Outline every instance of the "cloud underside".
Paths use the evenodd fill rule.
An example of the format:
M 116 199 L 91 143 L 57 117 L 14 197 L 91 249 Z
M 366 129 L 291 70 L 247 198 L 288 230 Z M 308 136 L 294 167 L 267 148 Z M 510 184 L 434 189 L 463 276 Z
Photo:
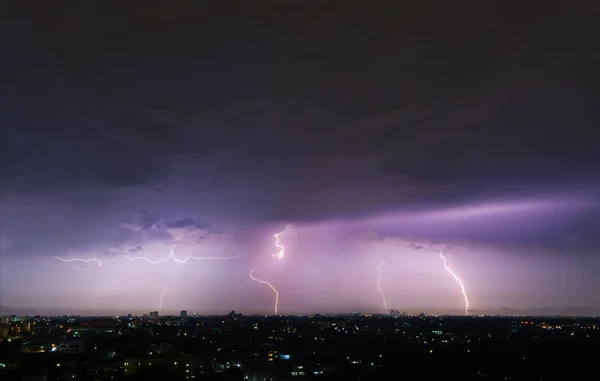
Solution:
M 297 13 L 285 16 L 280 26 L 251 27 L 264 18 L 249 14 L 238 29 L 223 31 L 217 25 L 198 23 L 208 30 L 188 29 L 177 17 L 159 16 L 168 25 L 159 39 L 154 37 L 154 12 L 143 16 L 131 10 L 123 20 L 114 15 L 99 19 L 81 9 L 58 17 L 64 22 L 48 24 L 23 7 L 20 21 L 2 23 L 3 35 L 22 37 L 3 42 L 4 56 L 0 68 L 3 105 L 0 114 L 0 193 L 6 229 L 14 233 L 2 242 L 3 249 L 27 253 L 85 249 L 111 253 L 144 252 L 148 241 L 168 241 L 185 232 L 198 232 L 197 241 L 247 228 L 251 224 L 311 223 L 334 221 L 360 221 L 388 211 L 438 210 L 494 200 L 543 199 L 554 196 L 596 194 L 600 187 L 598 137 L 598 73 L 593 64 L 598 57 L 588 43 L 599 24 L 573 14 L 534 13 L 539 23 L 506 29 L 515 12 L 500 12 L 485 24 L 466 14 L 418 24 L 408 15 L 421 12 L 411 8 L 397 17 L 378 15 L 373 25 L 347 27 L 336 12 L 326 13 L 310 27 Z M 588 248 L 594 241 L 595 209 L 591 208 L 546 226 L 545 234 L 529 226 L 500 233 L 490 220 L 479 226 L 450 222 L 429 235 L 439 238 L 460 238 L 511 244 L 555 245 L 557 241 Z M 407 225 L 380 234 L 426 233 L 426 228 Z M 133 17 L 140 26 L 121 43 Z M 530 219 L 531 226 L 542 226 L 542 220 Z M 389 33 L 401 24 L 404 31 Z M 472 30 L 481 30 L 475 39 Z
M 421 27 L 408 22 L 405 39 L 380 36 L 391 44 L 381 46 L 337 26 L 317 40 L 307 31 L 256 36 L 268 49 L 256 51 L 249 38 L 230 46 L 245 34 L 233 32 L 233 38 L 216 33 L 206 48 L 216 55 L 176 55 L 189 49 L 188 44 L 174 45 L 167 42 L 195 34 L 174 26 L 152 49 L 142 43 L 148 35 L 149 19 L 139 19 L 140 34 L 130 38 L 136 48 L 125 51 L 115 38 L 124 24 L 99 22 L 81 9 L 81 19 L 90 19 L 76 36 L 37 20 L 34 28 L 13 24 L 31 44 L 25 55 L 20 44 L 7 45 L 10 67 L 29 67 L 27 79 L 6 81 L 7 103 L 0 114 L 3 126 L 0 152 L 5 180 L 2 192 L 52 193 L 76 187 L 149 187 L 181 173 L 182 166 L 194 173 L 202 160 L 213 160 L 196 175 L 217 192 L 232 187 L 226 176 L 246 173 L 249 180 L 269 171 L 274 178 L 283 172 L 303 174 L 305 188 L 343 190 L 338 177 L 365 176 L 354 172 L 352 158 L 368 163 L 361 171 L 378 174 L 380 178 L 426 183 L 455 185 L 466 192 L 478 192 L 483 184 L 514 186 L 563 183 L 565 178 L 587 178 L 595 173 L 592 163 L 599 159 L 590 128 L 598 123 L 596 90 L 591 85 L 599 78 L 590 63 L 594 58 L 584 41 L 598 25 L 569 16 L 558 22 L 550 14 L 538 16 L 555 22 L 502 34 L 493 28 L 495 18 L 486 25 L 472 25 L 482 29 L 480 36 L 496 43 L 463 38 L 450 45 L 448 33 L 462 33 L 454 28 L 430 30 L 438 38 L 416 38 Z M 86 59 L 59 48 L 72 38 L 88 38 L 98 50 L 87 52 Z M 369 30 L 381 32 L 393 21 L 381 15 L 381 25 L 369 25 Z M 286 192 L 289 181 L 281 181 L 275 191 Z M 299 28 L 302 23 L 292 17 L 290 28 Z M 49 42 L 45 45 L 38 41 L 43 30 Z M 61 28 L 68 28 L 74 20 L 68 17 Z M 173 54 L 157 55 L 161 48 Z M 16 79 L 25 74 L 9 72 Z M 234 69 L 244 61 L 244 70 Z

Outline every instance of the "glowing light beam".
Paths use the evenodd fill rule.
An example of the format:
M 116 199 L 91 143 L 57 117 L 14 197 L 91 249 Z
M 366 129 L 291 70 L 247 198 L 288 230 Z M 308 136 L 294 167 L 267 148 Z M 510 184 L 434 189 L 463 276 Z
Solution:
M 377 268 L 378 277 L 377 284 L 377 290 L 379 293 L 381 297 L 383 306 L 386 312 L 389 311 L 385 296 L 381 288 L 382 271 L 383 265 L 384 267 L 384 262 L 378 251 L 374 245 L 373 248 L 380 262 L 379 266 Z
M 453 270 L 448 267 L 447 264 L 446 257 L 444 256 L 442 251 L 440 251 L 439 254 L 440 258 L 442 258 L 444 267 L 447 272 L 453 277 L 460 287 L 465 303 L 465 313 L 468 317 L 469 313 L 469 302 L 467 294 L 465 290 L 465 287 L 461 279 L 455 274 Z
M 164 297 L 168 290 L 168 286 L 166 284 L 164 288 L 164 289 L 160 296 L 159 303 L 159 312 L 163 311 L 162 310 L 163 301 Z

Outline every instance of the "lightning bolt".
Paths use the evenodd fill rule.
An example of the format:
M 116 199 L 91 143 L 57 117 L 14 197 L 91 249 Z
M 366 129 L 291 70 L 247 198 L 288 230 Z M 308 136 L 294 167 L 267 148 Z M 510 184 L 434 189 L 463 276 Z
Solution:
M 148 257 L 142 256 L 132 256 L 124 254 L 119 254 L 110 260 L 105 260 L 101 258 L 89 258 L 91 259 L 79 258 L 65 259 L 61 257 L 55 257 L 60 261 L 71 264 L 74 262 L 81 262 L 89 264 L 92 263 L 97 263 L 99 267 L 102 267 L 103 263 L 109 263 L 113 261 L 118 257 L 122 257 L 130 261 L 136 261 L 140 260 L 152 265 L 156 265 L 164 262 L 171 261 L 180 264 L 187 263 L 191 260 L 230 260 L 245 256 L 245 254 L 240 254 L 226 257 L 220 256 L 216 256 L 196 257 L 188 254 L 184 259 L 175 258 L 175 250 L 177 247 L 177 242 L 186 234 L 184 233 L 176 238 L 176 242 L 171 248 L 168 255 L 162 257 L 156 260 L 149 259 Z M 171 279 L 175 274 L 174 272 L 167 280 L 165 283 L 165 287 L 160 296 L 159 303 L 159 310 L 161 312 L 164 298 L 168 290 L 168 286 Z
M 189 255 L 188 255 L 182 260 L 179 259 L 174 256 L 174 252 L 176 247 L 176 243 L 172 249 L 167 259 L 170 259 L 177 263 L 186 263 L 191 260 L 228 260 L 246 256 L 245 254 L 239 254 L 232 256 L 225 257 L 221 256 L 217 256 L 197 257 Z
M 163 307 L 164 298 L 169 289 L 169 285 L 175 276 L 182 268 L 183 267 L 179 266 L 171 273 L 171 275 L 165 279 L 164 288 L 160 296 L 159 301 L 159 307 L 158 311 L 161 312 Z M 174 252 L 175 244 L 171 252 L 172 253 Z
M 277 289 L 270 283 L 266 281 L 257 278 L 253 276 L 253 274 L 256 269 L 256 267 L 255 267 L 250 270 L 250 271 L 249 275 L 252 280 L 257 282 L 263 284 L 267 285 L 275 294 L 274 314 L 277 315 L 278 313 L 279 293 Z
M 90 264 L 91 263 L 96 262 L 98 265 L 98 267 L 102 267 L 102 259 L 94 258 L 86 259 L 82 258 L 64 259 L 60 257 L 56 257 L 58 260 L 66 263 L 81 262 Z
M 256 270 L 256 266 L 251 269 L 249 275 L 252 280 L 262 284 L 266 285 L 275 293 L 275 297 L 274 314 L 277 315 L 278 313 L 279 293 L 277 289 L 270 283 L 266 281 L 257 278 L 253 276 L 254 271 Z M 287 225 L 283 231 L 274 234 L 275 241 L 275 245 L 278 250 L 279 251 L 272 256 L 279 259 L 283 259 L 285 254 L 285 247 L 281 244 L 280 239 L 281 235 L 285 233 L 292 225 Z
M 115 257 L 121 257 L 131 261 L 141 260 L 149 264 L 157 265 L 164 262 L 171 261 L 181 264 L 186 263 L 191 260 L 228 260 L 246 256 L 246 254 L 239 254 L 232 256 L 215 256 L 197 257 L 188 255 L 183 259 L 179 259 L 174 256 L 174 251 L 177 245 L 174 245 L 169 254 L 157 260 L 152 260 L 144 256 L 132 256 L 124 254 L 119 254 Z M 54 257 L 57 259 L 66 263 L 79 262 L 88 263 L 97 263 L 100 268 L 103 264 L 112 262 L 114 259 L 109 261 L 99 258 L 89 258 L 91 259 L 79 258 L 65 259 L 61 257 Z
M 381 296 L 383 306 L 385 310 L 385 311 L 389 311 L 388 308 L 385 296 L 381 288 L 382 269 L 384 265 L 384 262 L 378 251 L 374 245 L 373 248 L 380 262 L 379 266 L 377 268 L 378 277 L 377 286 L 377 290 Z
M 285 233 L 292 225 L 288 225 L 284 230 L 278 233 L 274 234 L 275 240 L 275 244 L 276 246 L 279 250 L 274 256 L 280 259 L 284 258 L 285 251 L 285 247 L 280 243 L 280 239 L 281 235 Z
M 162 311 L 162 306 L 164 297 L 168 290 L 168 286 L 169 285 L 165 284 L 165 287 L 163 291 L 160 296 L 159 303 L 159 311 Z
M 466 293 L 464 285 L 462 281 L 453 271 L 453 270 L 448 267 L 446 261 L 446 257 L 444 256 L 442 251 L 440 251 L 439 254 L 440 258 L 442 258 L 444 267 L 446 271 L 450 273 L 451 276 L 453 277 L 460 287 L 465 303 L 465 313 L 468 317 L 469 313 L 469 303 L 467 293 Z

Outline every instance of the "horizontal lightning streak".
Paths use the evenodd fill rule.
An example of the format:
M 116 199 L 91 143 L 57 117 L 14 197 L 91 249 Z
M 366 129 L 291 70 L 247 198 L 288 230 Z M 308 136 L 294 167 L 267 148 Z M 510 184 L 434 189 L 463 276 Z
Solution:
M 175 257 L 172 250 L 170 254 L 157 260 L 152 260 L 144 256 L 131 256 L 123 254 L 118 255 L 115 257 L 122 257 L 130 261 L 135 261 L 140 260 L 153 265 L 159 264 L 171 260 L 177 263 L 186 263 L 191 260 L 227 260 L 234 259 L 246 256 L 245 254 L 239 254 L 237 255 L 224 257 L 220 256 L 210 256 L 204 257 L 186 256 L 185 259 L 179 259 Z M 113 262 L 111 261 L 105 261 L 101 259 L 95 258 L 88 259 L 80 258 L 65 259 L 60 257 L 55 258 L 66 263 L 76 262 L 91 263 L 97 263 L 99 267 L 102 267 L 103 263 Z
M 171 261 L 179 264 L 186 263 L 192 260 L 230 260 L 245 256 L 245 254 L 240 254 L 232 256 L 222 257 L 224 256 L 215 256 L 197 257 L 190 255 L 188 255 L 183 259 L 176 258 L 174 253 L 178 243 L 174 243 L 168 255 L 162 257 L 156 260 L 152 260 L 145 256 L 134 256 L 123 254 L 119 254 L 110 259 L 94 258 L 87 259 L 83 258 L 77 258 L 65 259 L 61 257 L 56 257 L 58 260 L 72 265 L 73 262 L 81 262 L 89 264 L 92 263 L 97 263 L 99 267 L 102 267 L 103 263 L 109 263 L 113 261 L 117 258 L 122 257 L 130 261 L 136 261 L 140 260 L 152 265 L 156 265 L 164 262 Z M 160 296 L 159 303 L 159 311 L 162 310 L 163 301 L 168 289 L 170 278 L 165 282 L 165 286 Z M 183 233 L 176 238 L 176 242 L 185 235 Z
M 239 255 L 229 256 L 228 257 L 214 256 L 201 257 L 187 256 L 184 260 L 180 260 L 172 256 L 171 259 L 177 263 L 186 263 L 190 260 L 227 260 L 234 259 L 246 256 L 245 254 L 237 254 Z
M 90 263 L 94 262 L 98 263 L 98 267 L 102 267 L 102 260 L 100 259 L 94 258 L 88 259 L 78 258 L 68 259 L 64 259 L 60 257 L 57 256 L 56 258 L 61 261 L 66 263 L 79 262 Z

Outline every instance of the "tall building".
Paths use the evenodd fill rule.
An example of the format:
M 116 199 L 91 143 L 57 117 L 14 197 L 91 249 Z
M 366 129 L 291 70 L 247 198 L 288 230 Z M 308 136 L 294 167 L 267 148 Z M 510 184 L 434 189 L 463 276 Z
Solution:
M 390 315 L 396 317 L 403 317 L 407 316 L 407 314 L 400 311 L 399 310 L 391 309 L 390 311 Z
M 237 314 L 236 315 L 235 311 L 232 311 L 227 315 L 226 320 L 229 322 L 234 322 L 239 321 L 242 315 L 241 313 Z
M 187 316 L 187 312 L 186 310 L 182 310 L 181 312 L 180 310 L 180 317 L 182 318 L 186 318 Z

